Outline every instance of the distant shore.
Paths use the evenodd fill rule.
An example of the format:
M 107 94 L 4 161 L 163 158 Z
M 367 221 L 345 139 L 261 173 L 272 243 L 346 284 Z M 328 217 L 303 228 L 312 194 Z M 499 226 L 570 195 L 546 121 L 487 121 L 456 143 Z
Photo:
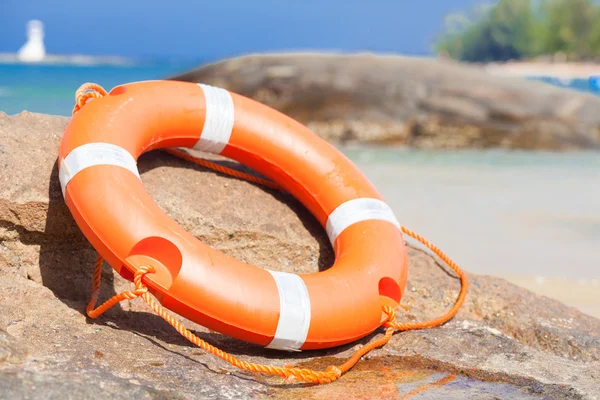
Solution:
M 134 60 L 125 57 L 117 56 L 93 56 L 77 54 L 69 55 L 63 55 L 49 54 L 41 61 L 30 64 L 38 64 L 45 65 L 52 64 L 83 65 L 104 65 L 127 66 L 131 66 L 135 65 Z M 19 59 L 16 53 L 0 53 L 0 64 L 26 64 Z
M 483 65 L 483 69 L 490 74 L 498 76 L 531 77 L 551 77 L 561 79 L 587 79 L 591 76 L 596 75 L 600 75 L 600 63 L 586 62 L 551 62 L 529 61 L 513 61 L 504 63 L 489 63 Z

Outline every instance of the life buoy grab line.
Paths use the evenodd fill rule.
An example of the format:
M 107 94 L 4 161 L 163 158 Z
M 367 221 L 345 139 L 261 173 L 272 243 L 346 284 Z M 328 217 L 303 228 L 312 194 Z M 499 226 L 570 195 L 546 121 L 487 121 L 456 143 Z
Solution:
M 147 81 L 117 86 L 104 97 L 90 102 L 73 117 L 65 130 L 59 153 L 59 176 L 65 200 L 77 224 L 94 247 L 121 276 L 132 281 L 136 270 L 145 265 L 152 265 L 156 272 L 144 278 L 148 288 L 163 306 L 212 330 L 249 342 L 275 349 L 296 350 L 328 348 L 352 342 L 374 332 L 387 318 L 383 306 L 395 308 L 400 302 L 407 278 L 407 254 L 397 218 L 371 183 L 342 153 L 301 124 L 279 112 L 250 99 L 213 86 L 171 81 Z M 335 252 L 335 264 L 324 272 L 297 274 L 268 270 L 243 263 L 204 244 L 168 217 L 151 198 L 141 181 L 136 162 L 141 153 L 164 147 L 193 148 L 239 161 L 278 183 L 306 206 L 326 230 Z

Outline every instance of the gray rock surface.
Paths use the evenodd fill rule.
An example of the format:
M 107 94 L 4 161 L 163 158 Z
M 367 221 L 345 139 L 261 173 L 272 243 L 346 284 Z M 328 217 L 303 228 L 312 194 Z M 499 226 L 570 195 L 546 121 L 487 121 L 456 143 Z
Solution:
M 565 150 L 569 149 L 600 148 L 600 97 L 521 79 L 492 76 L 479 68 L 446 61 L 406 57 L 363 54 L 290 54 L 259 54 L 224 60 L 175 76 L 170 79 L 217 85 L 260 101 L 287 114 L 312 128 L 319 135 L 333 142 L 354 142 L 412 146 L 421 148 L 503 148 Z
M 192 346 L 138 299 L 123 303 L 96 320 L 86 318 L 85 309 L 90 291 L 95 253 L 79 231 L 63 201 L 57 177 L 56 158 L 66 118 L 24 113 L 11 117 L 0 114 L 0 376 L 0 398 L 14 399 L 151 398 L 185 399 L 216 398 L 277 398 L 350 399 L 354 398 L 477 399 L 596 399 L 600 390 L 600 321 L 558 302 L 534 294 L 496 278 L 469 274 L 471 285 L 467 301 L 455 319 L 442 326 L 426 330 L 397 333 L 388 345 L 371 353 L 339 380 L 329 385 L 313 386 L 242 372 Z M 264 267 L 288 271 L 306 272 L 328 267 L 334 258 L 323 230 L 303 207 L 287 196 L 189 164 L 159 151 L 143 155 L 139 162 L 143 182 L 158 204 L 175 220 L 209 245 L 240 259 Z M 431 256 L 412 244 L 409 248 L 410 269 L 406 294 L 398 313 L 401 321 L 425 320 L 439 315 L 452 304 L 460 288 L 457 280 Z M 180 319 L 202 338 L 246 360 L 282 366 L 288 364 L 321 368 L 344 361 L 360 343 L 324 351 L 293 354 L 267 351 L 224 336 Z M 131 286 L 105 265 L 101 299 Z

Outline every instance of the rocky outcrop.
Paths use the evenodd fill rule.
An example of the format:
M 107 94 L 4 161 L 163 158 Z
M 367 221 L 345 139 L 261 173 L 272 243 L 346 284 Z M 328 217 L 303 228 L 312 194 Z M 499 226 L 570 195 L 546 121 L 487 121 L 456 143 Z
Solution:
M 240 57 L 217 62 L 177 76 L 171 79 L 213 84 L 255 99 L 281 111 L 307 125 L 327 140 L 341 143 L 352 142 L 411 146 L 421 148 L 498 148 L 563 150 L 570 149 L 600 148 L 600 97 L 515 78 L 496 77 L 477 67 L 457 64 L 449 61 L 393 56 L 326 54 L 270 54 Z
M 329 385 L 311 386 L 242 372 L 192 346 L 138 299 L 123 303 L 96 320 L 86 318 L 85 309 L 90 290 L 95 253 L 79 231 L 63 201 L 57 177 L 56 156 L 66 118 L 25 113 L 12 117 L 0 114 L 0 320 L 0 393 L 7 398 L 117 398 L 303 398 L 326 399 L 377 398 L 444 398 L 595 399 L 600 391 L 600 321 L 559 303 L 536 295 L 494 277 L 469 275 L 471 285 L 467 301 L 454 320 L 442 326 L 426 330 L 397 333 L 388 345 L 369 354 L 341 379 Z M 262 267 L 297 272 L 307 272 L 330 267 L 334 257 L 323 230 L 302 206 L 290 197 L 186 163 L 163 152 L 152 152 L 140 157 L 139 166 L 144 185 L 160 206 L 181 225 L 210 245 L 237 258 Z M 409 280 L 402 308 L 398 310 L 400 320 L 413 321 L 436 317 L 451 305 L 460 289 L 457 279 L 427 253 L 415 246 L 409 246 Z M 343 361 L 358 346 L 373 338 L 336 349 L 295 354 L 267 351 L 224 336 L 184 320 L 200 337 L 246 360 L 282 366 L 288 364 L 318 368 Z M 101 299 L 131 287 L 105 266 Z

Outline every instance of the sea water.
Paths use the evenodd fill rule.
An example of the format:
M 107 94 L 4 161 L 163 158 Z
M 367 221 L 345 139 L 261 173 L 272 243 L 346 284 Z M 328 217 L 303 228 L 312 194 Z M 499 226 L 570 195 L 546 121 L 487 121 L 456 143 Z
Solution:
M 199 65 L 190 61 L 163 61 L 159 62 L 149 61 L 134 65 L 70 65 L 58 64 L 54 65 L 36 64 L 0 64 L 0 110 L 10 115 L 18 113 L 24 110 L 41 113 L 66 116 L 70 116 L 75 100 L 75 92 L 81 84 L 88 82 L 96 83 L 108 90 L 121 84 L 136 81 L 156 79 L 164 79 Z
M 572 152 L 562 153 L 489 150 L 431 151 L 397 148 L 360 147 L 342 149 L 373 182 L 393 209 L 401 223 L 428 237 L 470 272 L 508 277 L 524 285 L 577 306 L 600 317 L 600 154 L 596 152 Z M 95 82 L 108 89 L 123 83 L 142 80 L 166 78 L 195 67 L 199 62 L 150 62 L 131 66 L 0 65 L 0 110 L 10 115 L 26 110 L 41 113 L 69 116 L 73 107 L 75 90 L 84 82 Z M 576 80 L 568 83 L 575 90 L 591 91 L 586 81 Z M 551 84 L 565 85 L 548 78 L 539 78 Z M 551 279 L 559 279 L 559 284 L 550 285 Z

